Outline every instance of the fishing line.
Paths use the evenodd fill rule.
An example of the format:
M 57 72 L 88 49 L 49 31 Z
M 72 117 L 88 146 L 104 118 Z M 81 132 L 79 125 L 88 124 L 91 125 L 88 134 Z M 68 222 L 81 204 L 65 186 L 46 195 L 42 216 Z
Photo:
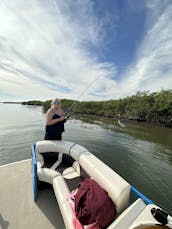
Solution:
M 76 103 L 80 100 L 80 99 L 85 93 L 96 81 L 102 77 L 103 76 L 100 76 L 98 77 L 89 83 L 88 85 L 82 92 L 75 101 L 74 101 L 65 114 L 68 118 L 69 116 L 69 111 L 70 113 Z M 124 128 L 127 126 L 123 124 L 119 118 L 118 123 L 122 128 Z M 131 71 L 132 70 L 131 67 L 129 68 L 121 66 L 122 67 L 117 67 L 120 69 L 128 69 L 128 71 Z
M 101 75 L 100 77 L 98 77 L 89 83 L 85 89 L 84 87 L 84 89 L 80 95 L 78 97 L 72 104 L 69 108 L 67 112 L 66 111 L 66 115 L 70 113 L 68 112 L 72 112 L 71 111 L 74 106 L 80 99 L 85 93 L 96 81 L 102 77 Z

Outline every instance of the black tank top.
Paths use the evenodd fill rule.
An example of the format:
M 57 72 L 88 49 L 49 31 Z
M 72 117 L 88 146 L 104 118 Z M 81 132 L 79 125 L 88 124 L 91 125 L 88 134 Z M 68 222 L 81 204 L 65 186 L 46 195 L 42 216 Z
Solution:
M 46 125 L 46 133 L 45 137 L 48 141 L 48 139 L 51 140 L 59 140 L 59 134 L 60 136 L 63 131 L 64 133 L 64 121 L 62 121 L 57 123 L 56 123 L 52 125 Z M 52 118 L 53 119 L 59 118 L 61 117 L 60 115 L 54 114 Z

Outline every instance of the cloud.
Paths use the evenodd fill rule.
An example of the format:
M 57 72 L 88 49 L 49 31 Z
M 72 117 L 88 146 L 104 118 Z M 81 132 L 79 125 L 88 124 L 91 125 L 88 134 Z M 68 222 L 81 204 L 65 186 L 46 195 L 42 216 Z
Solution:
M 147 30 L 145 31 L 145 35 L 142 42 L 138 47 L 137 51 L 135 55 L 135 60 L 132 65 L 126 68 L 126 72 L 120 81 L 117 85 L 116 90 L 121 98 L 135 93 L 138 91 L 151 91 L 149 92 L 158 91 L 162 89 L 172 89 L 172 32 L 172 4 L 168 4 L 170 1 L 163 1 L 167 4 L 160 4 L 159 5 L 160 1 L 151 1 L 151 6 L 149 1 L 147 2 L 149 3 L 148 7 Z
M 6 100 L 11 99 L 25 100 L 34 99 L 47 99 L 55 97 L 76 99 L 81 95 L 83 100 L 116 99 L 130 95 L 140 90 L 158 91 L 162 88 L 166 89 L 172 87 L 172 70 L 171 66 L 172 58 L 172 6 L 169 1 L 164 1 L 162 5 L 160 1 L 147 1 L 147 19 L 145 24 L 144 33 L 141 43 L 138 42 L 134 60 L 131 65 L 121 67 L 112 62 L 108 59 L 101 61 L 96 50 L 100 50 L 104 48 L 108 42 L 109 31 L 106 28 L 113 17 L 113 21 L 111 25 L 116 23 L 114 16 L 106 13 L 106 17 L 102 18 L 95 13 L 94 9 L 95 5 L 94 1 L 88 0 L 83 1 L 79 0 L 74 1 L 70 0 L 49 0 L 45 1 L 39 0 L 32 0 L 25 2 L 21 0 L 3 0 L 0 4 L 0 96 L 7 95 Z M 116 77 L 121 70 L 121 78 Z M 115 31 L 115 26 L 108 26 L 111 28 Z M 120 34 L 113 32 L 116 36 L 120 36 Z
M 47 98 L 56 96 L 68 98 L 75 98 L 83 89 L 90 82 L 98 77 L 107 77 L 113 74 L 113 68 L 109 69 L 106 63 L 100 63 L 95 54 L 89 51 L 88 46 L 98 46 L 102 43 L 104 35 L 101 32 L 102 22 L 99 22 L 93 12 L 93 6 L 91 1 L 50 1 L 44 1 L 32 0 L 25 3 L 19 0 L 13 1 L 2 1 L 0 11 L 0 44 L 1 48 L 0 55 L 0 91 L 7 92 L 13 96 L 15 93 L 22 98 L 29 98 L 29 96 L 37 98 Z

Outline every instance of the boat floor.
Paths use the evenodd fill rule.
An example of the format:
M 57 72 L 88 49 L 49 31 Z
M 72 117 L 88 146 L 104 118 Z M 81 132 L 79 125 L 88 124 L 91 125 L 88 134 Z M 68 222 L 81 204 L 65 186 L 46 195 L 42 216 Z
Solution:
M 48 189 L 40 190 L 38 194 L 38 198 L 36 203 L 34 202 L 33 197 L 32 185 L 31 168 L 31 160 L 27 160 L 18 162 L 2 166 L 0 166 L 0 228 L 5 229 L 42 229 L 64 229 L 65 227 L 63 221 L 54 193 L 52 189 Z

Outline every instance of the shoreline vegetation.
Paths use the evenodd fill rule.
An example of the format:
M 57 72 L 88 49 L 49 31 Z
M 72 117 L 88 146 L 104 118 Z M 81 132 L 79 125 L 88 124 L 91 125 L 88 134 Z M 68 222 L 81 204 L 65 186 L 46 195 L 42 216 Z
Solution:
M 134 95 L 121 99 L 117 100 L 97 101 L 78 101 L 65 99 L 61 99 L 62 105 L 63 110 L 69 115 L 74 114 L 82 114 L 99 116 L 112 118 L 120 120 L 135 120 L 133 121 L 152 123 L 169 127 L 172 127 L 172 90 L 162 90 L 159 92 L 150 93 L 148 92 L 138 92 Z M 51 99 L 46 101 L 32 101 L 22 102 L 23 105 L 30 105 L 43 106 L 43 111 L 46 112 L 50 107 Z

